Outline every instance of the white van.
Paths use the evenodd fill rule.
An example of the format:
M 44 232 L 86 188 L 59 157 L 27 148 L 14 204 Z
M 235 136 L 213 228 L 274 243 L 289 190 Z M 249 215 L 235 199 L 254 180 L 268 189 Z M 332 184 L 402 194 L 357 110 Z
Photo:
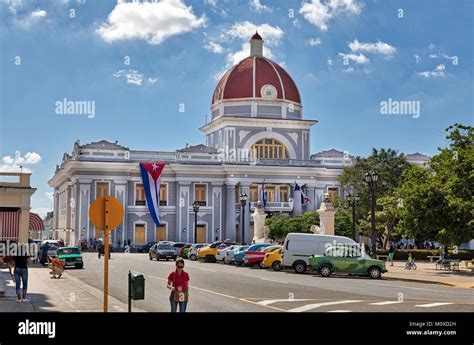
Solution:
M 301 233 L 289 233 L 285 239 L 282 251 L 282 263 L 283 267 L 290 267 L 294 269 L 296 273 L 304 273 L 309 265 L 309 257 L 313 255 L 323 255 L 327 247 L 339 244 L 356 244 L 357 242 L 347 237 L 342 236 L 315 234 Z

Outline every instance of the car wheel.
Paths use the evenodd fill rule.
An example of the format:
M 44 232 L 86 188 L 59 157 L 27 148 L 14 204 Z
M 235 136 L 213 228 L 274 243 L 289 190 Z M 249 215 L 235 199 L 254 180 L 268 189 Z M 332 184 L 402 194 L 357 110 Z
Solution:
M 75 265 L 75 267 L 79 269 L 83 269 L 84 265 L 82 264 L 84 263 Z
M 306 263 L 302 261 L 297 261 L 294 265 L 294 269 L 296 273 L 303 274 L 306 270 Z
M 373 279 L 379 279 L 381 276 L 381 272 L 380 268 L 376 267 L 371 267 L 368 272 L 370 277 Z
M 168 257 L 167 259 L 166 257 L 166 261 L 169 261 Z
M 152 255 L 150 253 L 149 258 L 149 260 L 152 261 L 153 259 Z
M 196 261 L 197 258 L 195 254 L 191 254 L 189 257 L 190 260 L 192 261 Z
M 274 271 L 280 271 L 282 270 L 282 266 L 280 261 L 276 261 L 272 263 L 272 267 Z
M 259 268 L 264 269 L 268 267 L 264 266 L 263 261 L 262 260 L 260 263 L 259 261 Z
M 215 257 L 212 255 L 206 255 L 205 260 L 205 262 L 212 263 L 216 261 Z
M 324 277 L 328 277 L 330 276 L 332 272 L 331 271 L 331 267 L 328 265 L 322 265 L 319 269 L 319 271 L 320 275 Z

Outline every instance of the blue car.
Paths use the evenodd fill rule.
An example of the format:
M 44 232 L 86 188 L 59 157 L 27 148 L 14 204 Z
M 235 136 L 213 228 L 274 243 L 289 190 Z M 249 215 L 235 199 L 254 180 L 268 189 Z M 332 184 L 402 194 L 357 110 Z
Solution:
M 249 247 L 246 249 L 238 252 L 234 254 L 234 256 L 233 261 L 235 265 L 242 265 L 244 262 L 244 256 L 246 251 L 257 251 L 260 249 L 270 246 L 274 245 L 273 244 L 267 243 L 260 243 L 258 244 L 254 244 Z

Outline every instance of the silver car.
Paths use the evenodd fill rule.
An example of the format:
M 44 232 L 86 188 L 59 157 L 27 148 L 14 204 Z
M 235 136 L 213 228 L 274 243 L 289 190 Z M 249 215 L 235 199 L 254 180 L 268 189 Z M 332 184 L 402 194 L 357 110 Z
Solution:
M 195 261 L 197 260 L 197 254 L 199 249 L 203 247 L 207 246 L 210 244 L 205 244 L 202 243 L 198 244 L 192 244 L 192 245 L 189 252 L 188 257 L 190 260 Z

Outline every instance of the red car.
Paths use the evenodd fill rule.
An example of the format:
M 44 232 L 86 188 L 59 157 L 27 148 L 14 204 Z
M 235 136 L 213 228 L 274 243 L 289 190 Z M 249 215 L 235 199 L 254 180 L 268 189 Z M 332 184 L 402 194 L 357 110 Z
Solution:
M 282 246 L 278 246 L 268 245 L 267 246 L 258 248 L 257 250 L 253 251 L 248 250 L 244 252 L 244 262 L 246 266 L 252 266 L 256 264 L 261 264 L 265 258 L 265 254 L 279 249 Z

